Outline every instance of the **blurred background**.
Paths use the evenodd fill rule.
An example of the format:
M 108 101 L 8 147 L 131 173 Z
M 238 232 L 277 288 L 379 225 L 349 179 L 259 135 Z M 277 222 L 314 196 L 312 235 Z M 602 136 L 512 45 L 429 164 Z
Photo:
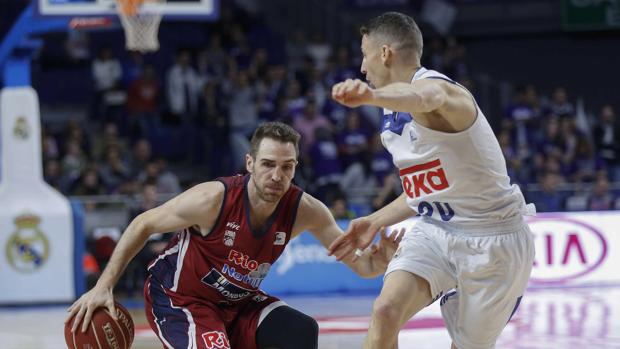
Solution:
M 620 1 L 570 0 L 329 0 L 220 0 L 218 17 L 208 21 L 164 20 L 159 29 L 160 50 L 150 53 L 127 51 L 121 26 L 111 30 L 67 30 L 41 34 L 44 44 L 32 58 L 31 83 L 40 98 L 42 172 L 47 183 L 83 207 L 85 247 L 83 266 L 88 288 L 93 285 L 129 220 L 197 183 L 244 171 L 243 156 L 248 152 L 251 133 L 260 122 L 277 120 L 291 125 L 302 134 L 300 161 L 294 182 L 329 206 L 335 217 L 345 221 L 377 210 L 400 194 L 400 182 L 388 152 L 382 147 L 378 135 L 382 115 L 378 107 L 344 108 L 329 99 L 333 84 L 348 78 L 362 78 L 359 26 L 370 18 L 386 11 L 401 11 L 414 17 L 424 34 L 423 66 L 446 74 L 471 90 L 492 126 L 506 158 L 509 175 L 540 212 L 614 211 L 620 209 L 620 87 Z M 130 266 L 116 291 L 123 297 L 140 299 L 146 263 L 166 244 L 166 235 L 152 239 Z M 0 38 L 5 36 L 30 0 L 0 0 Z

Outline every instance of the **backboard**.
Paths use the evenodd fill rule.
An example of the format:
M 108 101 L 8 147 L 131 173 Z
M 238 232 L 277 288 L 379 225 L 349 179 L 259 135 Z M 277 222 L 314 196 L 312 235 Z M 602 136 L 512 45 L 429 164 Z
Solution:
M 97 16 L 117 16 L 116 0 L 33 0 L 37 15 L 42 16 L 78 17 Z M 141 7 L 140 11 L 155 12 L 161 13 L 165 18 L 180 19 L 216 20 L 219 15 L 219 0 L 168 0 L 162 3 L 146 3 Z

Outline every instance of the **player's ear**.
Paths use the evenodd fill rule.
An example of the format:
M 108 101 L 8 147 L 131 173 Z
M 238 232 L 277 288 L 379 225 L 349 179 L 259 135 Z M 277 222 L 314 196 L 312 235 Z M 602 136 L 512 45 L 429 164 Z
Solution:
M 390 62 L 393 58 L 393 52 L 389 45 L 382 45 L 381 48 L 381 59 L 384 64 L 385 65 L 389 65 Z
M 250 154 L 246 154 L 246 171 L 247 169 L 248 173 L 252 173 L 253 164 L 254 160 Z

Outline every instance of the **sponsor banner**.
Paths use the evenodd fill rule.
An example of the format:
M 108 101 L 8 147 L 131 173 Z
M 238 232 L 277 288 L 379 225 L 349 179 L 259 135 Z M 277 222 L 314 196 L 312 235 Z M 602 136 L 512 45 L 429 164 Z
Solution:
M 578 286 L 600 284 L 620 284 L 620 272 L 617 267 L 620 263 L 620 235 L 618 229 L 620 225 L 620 212 L 581 212 L 573 213 L 539 214 L 535 217 L 528 217 L 527 221 L 535 237 L 536 257 L 529 285 L 569 285 Z
M 344 264 L 336 261 L 335 257 L 328 256 L 326 248 L 310 234 L 306 232 L 291 240 L 277 262 L 273 264 L 269 274 L 261 284 L 261 288 L 270 293 L 320 293 L 324 292 L 373 291 L 379 290 L 382 285 L 382 277 L 366 279 L 360 277 L 352 271 Z M 344 230 L 348 225 L 348 221 L 339 221 L 339 226 Z
M 620 271 L 617 267 L 620 263 L 620 233 L 616 227 L 620 227 L 620 212 L 540 213 L 534 217 L 525 217 L 533 233 L 536 249 L 536 257 L 530 281 L 530 286 L 582 286 L 612 284 L 620 284 Z M 274 293 L 356 292 L 363 291 L 378 292 L 382 285 L 382 277 L 371 279 L 363 279 L 351 271 L 346 265 L 336 262 L 335 258 L 327 256 L 326 249 L 307 232 L 291 241 L 282 255 L 271 269 L 270 273 L 261 286 L 266 291 Z M 409 227 L 413 226 L 417 218 L 412 218 L 391 228 Z M 348 221 L 342 221 L 338 224 L 345 230 Z

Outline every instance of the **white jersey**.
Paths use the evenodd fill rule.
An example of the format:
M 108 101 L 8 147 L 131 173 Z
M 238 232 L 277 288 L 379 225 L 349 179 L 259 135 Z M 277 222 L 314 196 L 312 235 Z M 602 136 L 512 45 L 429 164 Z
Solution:
M 381 139 L 384 145 L 392 155 L 394 163 L 398 169 L 404 192 L 407 196 L 407 204 L 420 214 L 434 220 L 467 225 L 476 225 L 501 221 L 526 213 L 526 205 L 519 187 L 510 184 L 505 161 L 498 142 L 485 116 L 476 104 L 477 115 L 473 124 L 466 130 L 456 133 L 449 133 L 432 130 L 417 123 L 409 113 L 384 110 L 383 126 L 381 133 Z M 438 78 L 457 84 L 444 75 L 435 71 L 420 68 L 413 77 L 412 84 L 421 79 Z

